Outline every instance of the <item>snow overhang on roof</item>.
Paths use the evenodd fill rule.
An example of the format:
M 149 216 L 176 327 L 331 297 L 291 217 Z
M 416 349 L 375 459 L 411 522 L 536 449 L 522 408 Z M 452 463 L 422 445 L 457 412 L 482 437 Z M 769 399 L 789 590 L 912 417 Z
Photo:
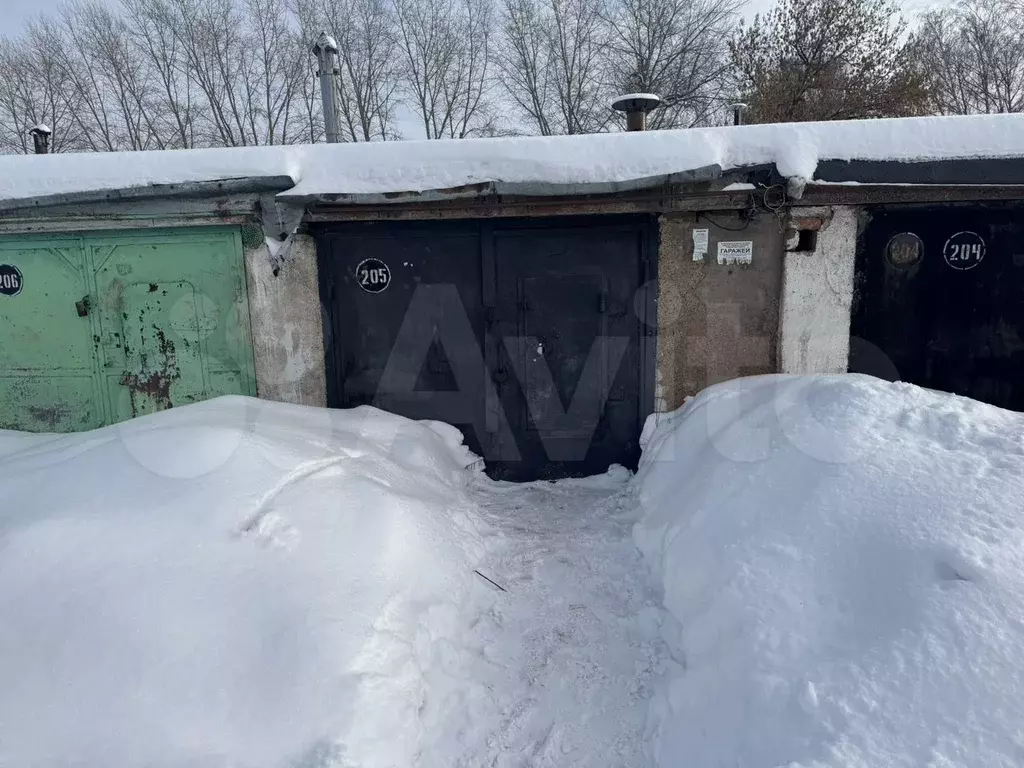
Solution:
M 0 157 L 0 211 L 78 203 L 242 193 L 276 193 L 278 204 L 300 206 L 316 202 L 372 204 L 481 198 L 504 195 L 549 197 L 605 194 L 708 181 L 736 169 L 770 166 L 799 186 L 808 181 L 882 183 L 1024 183 L 1024 116 L 1018 115 L 973 116 L 765 125 L 591 135 L 186 150 Z

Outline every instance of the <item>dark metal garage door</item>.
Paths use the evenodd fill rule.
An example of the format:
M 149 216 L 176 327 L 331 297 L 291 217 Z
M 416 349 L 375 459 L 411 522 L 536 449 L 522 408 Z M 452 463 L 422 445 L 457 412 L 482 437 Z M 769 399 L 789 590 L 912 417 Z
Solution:
M 654 245 L 649 217 L 589 217 L 579 219 L 337 224 L 317 232 L 327 334 L 328 398 L 332 408 L 369 404 L 413 418 L 442 420 L 462 428 L 470 447 L 485 458 L 491 476 L 517 480 L 585 475 L 603 471 L 613 462 L 636 467 L 642 423 L 653 407 Z
M 857 253 L 857 282 L 852 326 L 851 369 L 967 396 L 1014 410 L 1024 410 L 1024 207 L 1019 204 L 974 204 L 878 209 L 866 214 Z

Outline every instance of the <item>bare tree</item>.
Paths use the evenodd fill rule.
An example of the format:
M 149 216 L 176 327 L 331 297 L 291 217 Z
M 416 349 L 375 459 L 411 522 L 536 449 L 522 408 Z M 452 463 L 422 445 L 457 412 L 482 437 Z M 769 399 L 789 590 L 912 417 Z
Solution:
M 282 144 L 305 138 L 306 128 L 298 101 L 308 75 L 309 54 L 304 48 L 301 36 L 293 27 L 283 0 L 246 0 L 246 15 L 251 31 L 249 43 L 253 50 L 255 67 L 249 78 L 255 85 L 255 100 L 250 99 L 249 107 L 250 123 L 254 135 L 263 144 Z
M 395 15 L 406 66 L 405 79 L 416 110 L 420 117 L 427 138 L 457 138 L 488 131 L 493 123 L 488 107 L 491 24 L 491 6 L 489 0 L 395 0 Z
M 30 24 L 24 36 L 16 41 L 0 40 L 0 151 L 8 153 L 29 153 L 33 151 L 29 130 L 36 125 L 45 124 L 52 130 L 51 151 L 57 152 L 81 149 L 81 136 L 75 118 L 78 105 L 75 90 L 66 79 L 66 70 L 60 61 L 60 30 L 44 19 Z
M 684 127 L 707 123 L 726 101 L 730 76 L 727 42 L 733 30 L 743 0 L 615 0 L 608 10 L 610 37 L 607 76 L 619 93 L 634 92 L 655 93 L 662 97 L 662 105 L 649 116 L 650 129 Z
M 611 91 L 604 75 L 604 58 L 609 40 L 609 31 L 603 15 L 605 0 L 506 0 L 498 58 L 502 82 L 508 95 L 521 111 L 521 116 L 530 126 L 543 135 L 588 133 L 603 130 L 612 118 L 609 102 Z
M 919 114 L 927 110 L 927 83 L 916 56 L 917 44 L 891 0 L 783 0 L 764 17 L 756 16 L 750 27 L 742 27 L 730 43 L 730 52 L 752 121 L 761 122 L 851 119 Z
M 78 107 L 74 116 L 85 145 L 92 151 L 138 150 L 165 147 L 160 134 L 154 101 L 151 97 L 151 79 L 149 62 L 132 48 L 124 21 L 103 4 L 94 0 L 80 0 L 63 8 L 59 18 L 61 43 L 58 59 L 64 71 L 64 77 L 74 90 Z
M 520 116 L 533 131 L 545 136 L 557 132 L 557 123 L 553 122 L 554 87 L 551 81 L 550 52 L 545 16 L 539 0 L 505 0 L 500 46 L 497 55 L 499 78 L 507 95 L 519 109 Z
M 167 148 L 185 148 L 197 145 L 197 120 L 202 108 L 197 102 L 198 90 L 188 76 L 181 42 L 175 31 L 174 11 L 168 0 L 122 0 L 125 32 L 134 55 L 148 62 L 150 69 L 150 97 L 154 102 L 154 111 L 160 145 Z
M 1007 0 L 964 0 L 955 6 L 928 12 L 923 15 L 919 34 L 920 54 L 924 69 L 931 77 L 931 93 L 935 109 L 944 114 L 997 113 L 1024 111 L 1024 11 L 1020 3 Z
M 603 22 L 603 0 L 550 0 L 551 16 L 549 30 L 550 62 L 553 69 L 553 79 L 561 124 L 567 134 L 590 133 L 602 130 L 613 116 L 609 106 L 610 93 L 601 77 L 602 59 L 608 39 L 607 27 Z
M 171 23 L 182 49 L 186 74 L 203 95 L 202 121 L 198 125 L 202 143 L 226 146 L 241 146 L 259 143 L 252 130 L 247 108 L 255 95 L 249 78 L 254 65 L 254 55 L 244 33 L 244 22 L 239 9 L 229 0 L 171 0 Z

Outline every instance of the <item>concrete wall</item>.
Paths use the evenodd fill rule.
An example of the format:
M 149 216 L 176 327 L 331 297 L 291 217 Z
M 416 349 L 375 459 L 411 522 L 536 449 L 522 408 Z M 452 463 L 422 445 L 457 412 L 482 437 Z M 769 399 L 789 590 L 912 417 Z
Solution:
M 667 213 L 660 218 L 658 330 L 658 343 L 655 403 L 657 412 L 679 408 L 685 398 L 712 384 L 740 376 L 776 372 L 784 241 L 778 218 L 764 213 L 746 222 L 738 212 L 715 212 L 708 216 L 689 213 Z M 750 263 L 719 263 L 719 242 L 748 242 L 752 245 Z M 695 259 L 694 231 L 708 230 L 707 254 Z
M 791 219 L 806 222 L 820 221 L 815 250 L 786 252 L 783 277 L 780 331 L 780 371 L 787 373 L 842 373 L 847 371 L 848 361 L 857 233 L 857 213 L 855 208 L 846 206 L 822 209 L 791 209 Z
M 316 249 L 314 239 L 304 235 L 296 235 L 287 259 L 278 269 L 276 276 L 266 243 L 253 244 L 245 248 L 245 256 L 258 396 L 263 399 L 322 407 L 327 403 L 324 347 Z

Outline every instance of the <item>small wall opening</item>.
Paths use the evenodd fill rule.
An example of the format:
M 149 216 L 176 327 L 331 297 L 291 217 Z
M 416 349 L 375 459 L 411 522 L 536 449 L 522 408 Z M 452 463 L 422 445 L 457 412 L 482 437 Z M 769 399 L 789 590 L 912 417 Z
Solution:
M 817 244 L 818 230 L 798 230 L 798 235 L 795 250 L 799 252 L 812 252 L 816 250 Z

